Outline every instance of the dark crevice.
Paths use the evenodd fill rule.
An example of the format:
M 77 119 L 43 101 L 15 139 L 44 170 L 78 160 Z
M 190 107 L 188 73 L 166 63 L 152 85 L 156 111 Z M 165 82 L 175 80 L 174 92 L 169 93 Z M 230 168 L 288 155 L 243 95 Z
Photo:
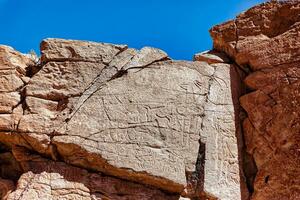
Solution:
M 257 172 L 257 167 L 252 154 L 251 156 L 249 153 L 248 154 L 244 148 L 243 151 L 243 164 L 244 174 L 246 178 L 246 182 L 248 190 L 251 195 L 254 191 L 254 182 Z
M 21 99 L 20 103 L 22 106 L 23 114 L 23 116 L 28 109 L 29 111 L 29 107 L 26 102 L 26 96 L 25 92 L 26 94 L 26 89 L 22 90 L 20 93 Z
M 256 177 L 257 169 L 252 155 L 248 154 L 246 150 L 245 138 L 244 137 L 244 132 L 242 124 L 246 117 L 246 113 L 240 105 L 239 98 L 247 93 L 247 87 L 243 84 L 244 79 L 250 72 L 250 67 L 248 66 L 241 67 L 233 60 L 234 65 L 231 67 L 230 74 L 232 96 L 234 108 L 235 124 L 236 135 L 238 148 L 238 154 L 240 170 L 240 182 L 241 196 L 243 200 L 248 197 L 248 193 L 252 194 L 254 190 L 253 186 L 255 175 Z M 239 85 L 235 82 L 234 83 L 234 78 L 238 75 L 238 79 Z M 239 70 L 243 71 L 240 74 Z
M 19 164 L 15 159 L 11 151 L 11 148 L 7 146 L 4 144 L 0 143 L 0 151 L 1 149 L 0 156 L 0 176 L 1 178 L 11 180 L 16 184 L 16 183 L 23 172 L 20 165 Z M 1 194 L 0 196 L 1 198 Z
M 69 102 L 69 98 L 63 98 L 59 100 L 58 103 L 56 111 L 60 112 L 61 111 L 62 111 L 67 108 L 67 106 Z
M 26 72 L 25 76 L 31 78 L 42 69 L 43 65 L 39 62 L 34 65 L 30 65 L 26 68 Z
M 270 176 L 269 175 L 265 177 L 264 182 L 267 184 L 269 182 Z
M 203 196 L 204 186 L 204 178 L 205 156 L 205 152 L 206 148 L 205 143 L 204 143 L 199 140 L 199 146 L 198 155 L 196 163 L 196 167 L 194 172 L 186 172 L 187 182 L 188 195 L 187 196 L 193 200 L 201 200 L 200 196 Z
M 128 72 L 127 70 L 121 70 L 123 69 L 120 70 L 113 76 L 106 82 L 108 82 L 115 79 L 119 78 L 129 73 Z

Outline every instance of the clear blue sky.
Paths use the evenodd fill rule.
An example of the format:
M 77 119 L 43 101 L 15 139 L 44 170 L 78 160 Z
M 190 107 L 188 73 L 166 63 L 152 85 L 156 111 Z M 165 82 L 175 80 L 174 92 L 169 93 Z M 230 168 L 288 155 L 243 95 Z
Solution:
M 1 20 L 0 43 L 11 46 L 24 53 L 28 52 L 32 49 L 39 53 L 39 43 L 43 38 L 52 37 L 71 39 L 89 40 L 93 41 L 114 43 L 127 44 L 131 47 L 140 48 L 144 46 L 152 46 L 165 50 L 173 59 L 191 59 L 195 53 L 212 48 L 212 43 L 208 31 L 212 26 L 233 18 L 239 13 L 256 4 L 264 1 L 262 0 L 155 0 L 0 0 L 0 16 Z

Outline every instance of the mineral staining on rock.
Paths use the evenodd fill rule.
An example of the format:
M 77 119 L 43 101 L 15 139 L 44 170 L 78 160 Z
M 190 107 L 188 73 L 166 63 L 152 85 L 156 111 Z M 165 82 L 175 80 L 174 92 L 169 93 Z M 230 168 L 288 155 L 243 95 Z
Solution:
M 300 28 L 300 6 L 299 1 L 286 1 L 278 2 L 274 1 L 257 6 L 238 16 L 235 20 L 216 26 L 211 30 L 211 34 L 214 40 L 214 47 L 220 51 L 224 51 L 234 59 L 241 67 L 250 72 L 244 81 L 247 87 L 252 90 L 249 94 L 242 96 L 240 100 L 242 107 L 247 111 L 248 117 L 243 122 L 245 142 L 247 147 L 247 151 L 254 157 L 258 170 L 254 184 L 254 192 L 251 199 L 256 200 L 279 199 L 300 199 L 300 160 L 299 149 L 300 139 L 299 118 L 300 100 L 299 81 L 300 45 L 299 40 L 300 36 L 299 32 Z
M 129 189 L 137 193 L 126 199 L 179 199 L 180 193 L 183 197 L 198 198 L 202 197 L 224 199 L 241 199 L 240 185 L 244 182 L 240 179 L 239 152 L 236 135 L 240 133 L 236 125 L 236 114 L 238 96 L 232 95 L 232 89 L 236 90 L 240 85 L 240 75 L 236 66 L 215 60 L 211 63 L 207 57 L 206 62 L 172 61 L 165 52 L 155 48 L 145 47 L 140 50 L 131 49 L 124 45 L 117 45 L 58 39 L 46 39 L 41 44 L 41 64 L 33 67 L 27 57 L 10 49 L 21 59 L 18 64 L 6 62 L 6 66 L 13 72 L 6 78 L 7 72 L 2 75 L 6 90 L 0 94 L 7 100 L 2 101 L 1 130 L 0 142 L 7 148 L 12 150 L 14 157 L 24 173 L 20 178 L 16 191 L 6 195 L 8 199 L 28 198 L 37 199 L 38 197 L 58 199 L 61 194 L 67 198 L 98 199 L 120 199 L 115 196 L 123 192 L 103 192 L 106 188 L 99 188 L 101 195 L 95 195 L 89 182 L 95 176 L 99 176 L 103 184 L 120 185 L 122 181 L 132 185 L 119 187 L 123 191 Z M 93 171 L 93 175 L 89 172 L 81 172 L 87 174 L 77 180 L 66 178 L 66 174 L 73 173 L 74 166 Z M 22 151 L 27 151 L 28 160 L 23 160 Z M 104 181 L 102 177 L 108 175 L 112 177 Z M 2 54 L 3 59 L 10 53 Z M 68 196 L 68 192 L 73 194 Z

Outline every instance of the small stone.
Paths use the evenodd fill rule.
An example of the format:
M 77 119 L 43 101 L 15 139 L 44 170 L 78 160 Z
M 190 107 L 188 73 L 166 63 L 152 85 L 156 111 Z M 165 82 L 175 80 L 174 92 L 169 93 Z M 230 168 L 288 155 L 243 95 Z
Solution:
M 196 61 L 203 61 L 209 63 L 207 64 L 222 63 L 229 63 L 230 61 L 226 54 L 213 50 L 209 50 L 211 51 L 206 51 L 199 53 L 195 54 L 193 60 Z

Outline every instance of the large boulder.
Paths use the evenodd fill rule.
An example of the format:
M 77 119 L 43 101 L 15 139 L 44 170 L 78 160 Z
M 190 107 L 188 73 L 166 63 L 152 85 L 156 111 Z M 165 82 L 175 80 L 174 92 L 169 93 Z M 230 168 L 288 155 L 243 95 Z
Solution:
M 177 199 L 181 196 L 188 198 L 203 198 L 228 200 L 241 198 L 247 194 L 244 185 L 243 173 L 240 167 L 240 147 L 239 108 L 238 99 L 242 92 L 241 81 L 243 74 L 235 65 L 226 63 L 229 59 L 211 61 L 210 55 L 205 61 L 172 61 L 164 51 L 146 46 L 140 50 L 129 48 L 125 45 L 118 45 L 59 39 L 46 39 L 41 44 L 41 61 L 33 68 L 26 62 L 14 65 L 7 64 L 14 72 L 0 95 L 6 100 L 2 102 L 3 112 L 0 116 L 0 141 L 7 150 L 13 152 L 14 157 L 21 166 L 24 174 L 20 177 L 16 191 L 7 195 L 9 199 L 59 199 L 61 195 L 68 199 Z M 126 190 L 133 191 L 124 198 L 116 196 Z M 116 193 L 107 190 L 108 185 L 120 188 Z M 99 194 L 94 194 L 93 182 L 97 182 Z M 104 181 L 101 173 L 115 178 Z M 79 177 L 73 176 L 69 179 L 69 174 L 85 174 Z M 19 57 L 26 59 L 26 55 L 18 53 Z M 19 73 L 18 68 L 25 69 L 24 73 Z M 25 156 L 30 158 L 24 161 Z

